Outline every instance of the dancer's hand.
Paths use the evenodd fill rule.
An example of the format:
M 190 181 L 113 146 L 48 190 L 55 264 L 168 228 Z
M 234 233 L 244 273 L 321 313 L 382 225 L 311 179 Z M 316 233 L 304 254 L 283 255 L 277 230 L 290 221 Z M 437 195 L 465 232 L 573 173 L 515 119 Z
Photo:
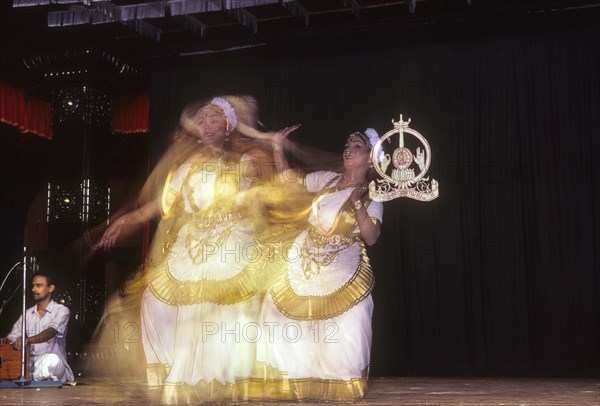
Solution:
M 274 133 L 272 139 L 272 143 L 274 147 L 274 148 L 281 147 L 285 140 L 287 139 L 288 135 L 297 129 L 302 125 L 300 124 L 296 124 L 291 126 L 282 129 Z
M 271 140 L 273 151 L 273 153 L 276 169 L 278 173 L 285 174 L 289 170 L 291 170 L 288 163 L 284 149 L 284 144 L 289 134 L 299 128 L 301 124 L 296 124 L 291 126 L 284 128 L 272 134 Z M 283 180 L 285 181 L 286 176 L 284 174 Z M 296 176 L 292 176 L 293 178 L 297 178 L 297 173 Z
M 365 181 L 364 182 L 356 186 L 354 190 L 352 192 L 350 196 L 350 200 L 352 204 L 353 204 L 364 196 L 368 189 L 368 183 L 369 182 Z
M 128 215 L 124 215 L 111 224 L 104 233 L 99 243 L 100 247 L 107 251 L 114 247 L 117 239 L 121 233 L 123 228 L 129 221 Z

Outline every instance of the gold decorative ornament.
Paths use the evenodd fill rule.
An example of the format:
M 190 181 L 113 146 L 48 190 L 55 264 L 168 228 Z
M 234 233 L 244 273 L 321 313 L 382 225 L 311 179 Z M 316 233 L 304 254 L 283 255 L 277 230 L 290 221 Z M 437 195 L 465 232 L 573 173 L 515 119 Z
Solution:
M 430 201 L 436 199 L 439 194 L 439 186 L 437 181 L 426 175 L 431 163 L 431 149 L 425 137 L 409 126 L 411 120 L 404 121 L 401 113 L 399 121 L 392 120 L 394 128 L 382 135 L 372 149 L 371 154 L 371 161 L 375 169 L 381 178 L 371 181 L 369 185 L 369 196 L 372 200 L 381 202 L 395 199 L 401 197 L 406 197 L 422 201 Z M 397 134 L 397 148 L 392 150 L 393 140 Z M 404 137 L 409 134 L 412 139 L 407 143 Z

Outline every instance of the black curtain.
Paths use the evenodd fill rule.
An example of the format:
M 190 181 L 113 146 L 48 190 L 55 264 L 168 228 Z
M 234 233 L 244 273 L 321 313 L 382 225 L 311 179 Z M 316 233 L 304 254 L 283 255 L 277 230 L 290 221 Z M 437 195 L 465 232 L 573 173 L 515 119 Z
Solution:
M 218 93 L 249 93 L 258 98 L 264 125 L 273 130 L 298 122 L 304 125 L 294 137 L 300 142 L 341 153 L 347 134 L 371 126 L 382 134 L 392 128 L 390 120 L 402 113 L 431 143 L 433 161 L 430 175 L 440 183 L 440 198 L 430 203 L 401 199 L 386 203 L 381 239 L 369 252 L 376 275 L 374 327 L 371 374 L 379 377 L 417 375 L 598 377 L 599 373 L 599 260 L 600 102 L 600 29 L 594 24 L 547 18 L 532 20 L 495 24 L 456 24 L 409 28 L 379 27 L 362 32 L 288 40 L 241 51 L 183 57 L 155 63 L 151 83 L 151 121 L 154 157 L 160 154 L 185 102 Z

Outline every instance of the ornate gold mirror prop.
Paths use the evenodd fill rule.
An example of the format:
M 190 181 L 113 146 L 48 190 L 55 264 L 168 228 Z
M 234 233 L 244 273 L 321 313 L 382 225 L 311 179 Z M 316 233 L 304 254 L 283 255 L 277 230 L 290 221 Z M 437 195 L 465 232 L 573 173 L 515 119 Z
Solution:
M 394 128 L 383 135 L 374 146 L 371 153 L 371 161 L 381 178 L 370 182 L 369 187 L 370 198 L 375 201 L 387 201 L 401 197 L 407 197 L 422 201 L 431 201 L 439 196 L 438 181 L 425 176 L 430 166 L 431 160 L 431 149 L 426 139 L 417 131 L 409 127 L 410 119 L 404 122 L 401 114 L 399 121 L 392 120 Z M 393 142 L 396 137 L 398 139 L 397 143 Z

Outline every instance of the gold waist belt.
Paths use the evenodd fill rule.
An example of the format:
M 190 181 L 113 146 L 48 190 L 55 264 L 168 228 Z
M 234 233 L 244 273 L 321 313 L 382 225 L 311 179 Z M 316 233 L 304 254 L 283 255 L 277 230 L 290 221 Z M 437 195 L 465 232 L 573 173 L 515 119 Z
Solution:
M 204 212 L 193 213 L 192 216 L 193 223 L 196 228 L 202 231 L 206 231 L 211 229 L 218 225 L 226 224 L 238 221 L 242 218 L 241 213 L 237 211 L 233 212 L 221 213 L 202 213 Z
M 347 237 L 338 234 L 334 234 L 330 236 L 326 236 L 318 232 L 314 226 L 310 226 L 308 230 L 308 238 L 310 239 L 313 246 L 322 247 L 328 246 L 339 247 L 346 247 L 350 246 L 354 242 L 360 241 L 360 237 L 358 235 L 354 235 Z

